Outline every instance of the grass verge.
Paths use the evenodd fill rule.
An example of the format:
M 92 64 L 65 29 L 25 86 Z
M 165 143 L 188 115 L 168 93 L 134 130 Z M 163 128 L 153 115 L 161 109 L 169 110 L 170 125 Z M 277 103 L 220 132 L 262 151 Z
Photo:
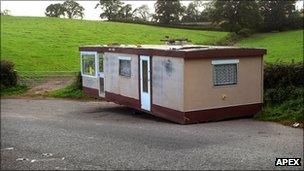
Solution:
M 255 119 L 265 121 L 272 121 L 282 123 L 282 124 L 292 126 L 295 122 L 299 123 L 299 127 L 304 127 L 304 99 L 303 97 L 304 87 L 295 87 L 293 91 L 290 91 L 290 89 L 286 88 L 286 93 L 289 92 L 289 94 L 288 95 L 284 94 L 279 91 L 275 92 L 276 96 L 270 95 L 272 94 L 268 92 L 264 93 L 265 98 L 262 113 L 259 115 L 255 116 Z M 272 101 L 268 101 L 268 97 L 273 99 Z M 280 96 L 289 96 L 288 97 L 280 98 Z M 271 91 L 273 90 L 269 90 L 267 91 Z
M 24 93 L 28 90 L 28 87 L 24 85 L 17 85 L 13 87 L 5 88 L 1 89 L 1 97 L 7 96 L 20 95 Z
M 304 115 L 303 117 L 304 109 L 304 100 L 302 99 L 297 99 L 295 100 L 289 100 L 279 105 L 268 105 L 264 106 L 262 114 L 258 116 L 258 119 L 262 120 L 271 121 L 284 121 L 299 122 L 303 122 L 304 120 Z

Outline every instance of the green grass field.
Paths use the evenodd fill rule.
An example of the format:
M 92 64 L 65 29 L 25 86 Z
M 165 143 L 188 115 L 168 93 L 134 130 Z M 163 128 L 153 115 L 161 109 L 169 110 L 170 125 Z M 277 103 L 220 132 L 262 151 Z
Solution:
M 295 62 L 302 61 L 303 59 L 303 30 L 298 30 L 296 31 L 290 31 L 275 33 L 270 33 L 256 34 L 246 39 L 241 40 L 240 42 L 235 45 L 239 46 L 256 47 L 266 48 L 268 53 L 266 56 L 265 60 L 268 62 L 279 62 L 277 61 L 286 62 L 291 62 L 293 59 Z
M 167 35 L 177 38 L 186 37 L 196 44 L 212 44 L 228 35 L 228 32 L 204 31 L 179 29 L 123 23 L 78 20 L 38 17 L 23 17 L 1 16 L 1 59 L 8 59 L 15 63 L 15 67 L 21 74 L 30 71 L 42 72 L 67 71 L 79 71 L 79 54 L 78 47 L 82 45 L 118 43 L 125 44 L 164 44 L 160 40 Z
M 160 41 L 165 36 L 169 36 L 177 38 L 186 37 L 191 40 L 193 44 L 213 44 L 228 37 L 228 33 L 226 32 L 192 30 L 168 28 L 135 24 L 111 22 L 76 20 L 54 18 L 36 17 L 23 17 L 1 16 L 1 59 L 8 59 L 15 63 L 16 68 L 21 74 L 25 74 L 29 72 L 36 72 L 36 74 L 62 73 L 79 71 L 79 54 L 78 47 L 82 45 L 118 43 L 125 44 L 164 44 Z M 266 48 L 268 53 L 265 59 L 268 62 L 277 62 L 278 60 L 286 62 L 291 62 L 292 60 L 299 61 L 303 60 L 303 30 L 293 31 L 275 33 L 257 34 L 242 40 L 236 46 L 259 47 Z

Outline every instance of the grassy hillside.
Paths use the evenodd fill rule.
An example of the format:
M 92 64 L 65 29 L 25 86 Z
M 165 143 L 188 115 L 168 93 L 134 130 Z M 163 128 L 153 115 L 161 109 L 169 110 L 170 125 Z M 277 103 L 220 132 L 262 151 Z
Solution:
M 243 40 L 236 44 L 237 46 L 258 47 L 266 48 L 268 53 L 266 56 L 265 60 L 268 62 L 275 62 L 279 61 L 286 62 L 291 62 L 292 60 L 297 61 L 302 61 L 303 59 L 303 30 L 298 30 L 296 31 L 291 31 L 275 33 L 269 33 L 257 34 Z
M 53 18 L 35 17 L 23 17 L 1 16 L 1 55 L 2 59 L 8 59 L 12 61 L 16 64 L 16 69 L 22 72 L 29 71 L 79 71 L 79 56 L 78 47 L 82 45 L 93 44 L 106 44 L 111 43 L 134 44 L 164 44 L 160 41 L 166 35 L 179 38 L 186 37 L 196 44 L 209 44 L 217 41 L 228 35 L 228 32 L 203 31 L 178 29 L 132 24 L 109 22 L 85 21 Z

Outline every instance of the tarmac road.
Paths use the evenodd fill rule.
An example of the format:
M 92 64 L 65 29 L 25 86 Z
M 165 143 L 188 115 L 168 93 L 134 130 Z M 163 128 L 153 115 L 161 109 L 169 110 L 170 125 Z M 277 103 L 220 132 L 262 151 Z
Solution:
M 243 119 L 188 125 L 180 125 L 158 119 L 147 114 L 133 114 L 131 109 L 105 102 L 85 102 L 66 100 L 1 99 L 1 169 L 55 169 L 59 170 L 68 169 L 164 169 L 189 169 L 193 170 L 212 169 L 303 169 L 303 129 L 293 128 L 275 123 L 257 121 L 250 119 Z M 302 167 L 278 167 L 274 166 L 276 157 L 301 157 Z

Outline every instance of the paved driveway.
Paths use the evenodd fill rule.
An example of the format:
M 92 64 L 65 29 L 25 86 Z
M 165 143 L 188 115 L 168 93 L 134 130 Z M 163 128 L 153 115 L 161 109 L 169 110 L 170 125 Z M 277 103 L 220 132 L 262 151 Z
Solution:
M 133 114 L 131 109 L 104 102 L 85 102 L 62 100 L 38 100 L 16 99 L 1 99 L 1 169 L 123 169 L 301 169 L 301 167 L 274 167 L 275 157 L 302 157 L 303 165 L 303 130 L 289 127 L 274 123 L 256 121 L 249 119 L 242 119 L 208 123 L 188 125 L 180 125 L 155 118 L 146 114 Z

